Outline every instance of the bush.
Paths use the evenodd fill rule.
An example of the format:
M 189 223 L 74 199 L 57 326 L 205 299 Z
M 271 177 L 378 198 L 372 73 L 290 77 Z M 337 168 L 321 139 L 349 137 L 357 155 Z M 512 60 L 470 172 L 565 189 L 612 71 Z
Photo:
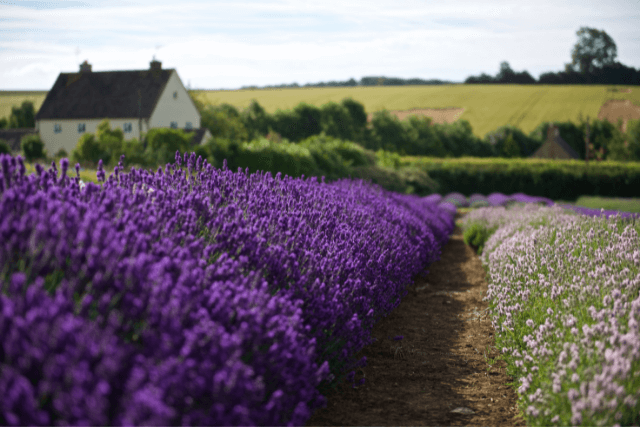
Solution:
M 0 154 L 11 154 L 11 150 L 7 141 L 3 139 L 0 139 Z
M 488 240 L 498 227 L 497 226 L 491 229 L 488 229 L 487 226 L 480 223 L 472 223 L 468 228 L 464 230 L 463 237 L 464 243 L 472 247 L 478 254 L 481 254 L 484 246 Z
M 22 137 L 21 142 L 21 148 L 23 152 L 25 158 L 29 163 L 37 159 L 42 159 L 46 158 L 46 151 L 44 148 L 44 144 L 40 139 L 39 135 L 35 134 L 29 134 Z
M 155 128 L 149 130 L 146 137 L 147 139 L 146 156 L 151 165 L 163 165 L 175 162 L 175 155 L 176 151 L 184 152 L 190 150 L 193 133 L 185 134 L 182 130 L 163 128 Z
M 626 142 L 629 155 L 629 160 L 636 161 L 640 161 L 640 120 L 629 120 L 627 123 L 627 140 Z
M 111 157 L 111 156 L 100 144 L 96 139 L 94 135 L 90 133 L 85 133 L 80 138 L 75 148 L 72 153 L 72 158 L 74 162 L 83 163 L 88 162 L 95 166 L 101 159 L 107 165 Z
M 63 148 L 62 148 L 58 150 L 55 155 L 56 158 L 67 158 L 68 156 L 68 155 L 67 151 Z
M 485 135 L 484 142 L 492 147 L 496 155 L 500 157 L 510 158 L 519 157 L 529 157 L 542 145 L 542 141 L 525 134 L 518 128 L 512 125 L 505 125 Z M 540 133 L 535 135 L 542 135 Z

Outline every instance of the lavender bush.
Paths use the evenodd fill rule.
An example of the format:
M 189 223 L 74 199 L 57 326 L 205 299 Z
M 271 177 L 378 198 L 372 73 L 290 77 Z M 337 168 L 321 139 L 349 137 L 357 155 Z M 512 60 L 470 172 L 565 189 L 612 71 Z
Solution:
M 321 391 L 352 375 L 367 359 L 355 360 L 353 355 L 370 342 L 372 324 L 398 306 L 414 276 L 440 257 L 440 249 L 454 228 L 453 213 L 428 200 L 390 194 L 376 186 L 344 180 L 332 184 L 277 175 L 219 170 L 192 155 L 176 153 L 176 162 L 154 172 L 135 170 L 122 174 L 122 161 L 108 178 L 100 163 L 98 173 L 99 185 L 68 177 L 68 159 L 62 159 L 60 174 L 54 162 L 48 171 L 37 165 L 37 173 L 27 176 L 22 159 L 2 155 L 0 164 L 0 424 L 187 425 L 303 425 L 315 409 L 326 404 Z
M 640 421 L 640 277 L 640 223 L 617 216 L 606 219 L 571 213 L 558 206 L 546 207 L 528 206 L 485 208 L 469 213 L 462 222 L 463 229 L 478 224 L 498 228 L 488 240 L 481 258 L 488 271 L 489 289 L 486 298 L 490 303 L 494 327 L 497 331 L 496 342 L 508 364 L 508 373 L 519 380 L 520 403 L 528 425 L 638 425 Z

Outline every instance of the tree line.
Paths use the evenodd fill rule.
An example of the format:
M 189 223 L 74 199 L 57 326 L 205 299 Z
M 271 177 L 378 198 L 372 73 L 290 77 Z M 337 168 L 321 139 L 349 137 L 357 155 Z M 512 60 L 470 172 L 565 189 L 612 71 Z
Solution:
M 487 133 L 483 138 L 476 137 L 468 120 L 459 120 L 453 123 L 436 124 L 428 117 L 414 115 L 402 121 L 386 110 L 375 112 L 370 123 L 363 104 L 350 98 L 343 99 L 340 103 L 330 102 L 319 107 L 302 102 L 292 109 L 268 113 L 255 99 L 243 111 L 229 104 L 206 105 L 191 93 L 192 98 L 201 116 L 201 126 L 209 130 L 213 138 L 198 148 L 207 157 L 221 154 L 219 146 L 231 151 L 238 144 L 266 139 L 272 142 L 299 143 L 312 137 L 319 137 L 352 142 L 372 152 L 383 151 L 400 155 L 443 157 L 497 157 L 528 158 L 546 141 L 547 129 L 551 122 L 541 122 L 529 135 L 509 124 Z M 132 161 L 146 165 L 161 164 L 171 160 L 176 149 L 190 148 L 188 137 L 175 137 L 182 132 L 177 130 L 153 129 L 140 140 L 124 141 L 121 129 L 110 130 L 102 123 L 96 135 L 86 134 L 81 136 L 75 154 L 78 160 L 96 162 L 101 157 L 105 163 L 124 154 Z M 615 125 L 605 120 L 594 120 L 589 123 L 590 154 L 601 160 L 640 160 L 640 121 L 628 121 L 626 132 L 622 132 L 621 122 Z M 552 122 L 559 128 L 560 136 L 584 159 L 586 155 L 585 142 L 588 122 L 581 118 L 579 123 L 567 122 Z M 32 146 L 38 135 L 27 135 L 26 139 Z M 55 157 L 67 156 L 67 152 L 57 152 Z

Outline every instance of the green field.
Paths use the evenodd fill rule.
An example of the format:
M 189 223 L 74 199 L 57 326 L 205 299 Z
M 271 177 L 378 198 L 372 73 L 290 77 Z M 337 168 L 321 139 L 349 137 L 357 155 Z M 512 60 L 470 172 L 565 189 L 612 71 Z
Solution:
M 339 102 L 348 96 L 362 103 L 368 113 L 384 109 L 391 110 L 406 110 L 414 108 L 437 108 L 456 107 L 466 109 L 459 119 L 468 120 L 477 136 L 482 137 L 488 132 L 506 124 L 511 124 L 528 133 L 543 121 L 578 121 L 579 114 L 596 118 L 602 104 L 610 99 L 630 100 L 640 106 L 640 90 L 633 86 L 615 86 L 619 88 L 631 88 L 631 93 L 614 92 L 609 90 L 614 86 L 592 85 L 457 85 L 321 88 L 230 90 L 206 91 L 191 91 L 206 103 L 215 104 L 228 103 L 242 109 L 255 99 L 271 114 L 278 109 L 291 109 L 301 102 L 319 106 L 331 101 Z M 21 104 L 22 100 L 31 100 L 38 111 L 47 92 L 16 92 L 0 91 L 0 117 L 8 117 L 12 106 Z

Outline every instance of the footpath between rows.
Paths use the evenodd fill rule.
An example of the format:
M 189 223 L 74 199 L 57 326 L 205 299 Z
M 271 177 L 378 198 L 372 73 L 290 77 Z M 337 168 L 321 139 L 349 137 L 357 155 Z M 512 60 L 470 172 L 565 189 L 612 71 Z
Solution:
M 342 384 L 329 394 L 327 407 L 316 411 L 306 425 L 426 425 L 526 426 L 517 409 L 517 395 L 510 383 L 515 380 L 506 374 L 506 362 L 496 359 L 500 352 L 495 347 L 494 332 L 488 312 L 488 302 L 483 301 L 488 286 L 480 257 L 464 243 L 461 228 L 457 226 L 442 252 L 441 259 L 430 266 L 428 277 L 416 279 L 415 284 L 401 303 L 389 316 L 380 320 L 373 328 L 372 336 L 378 340 L 358 353 L 355 358 L 367 357 L 367 366 L 356 372 L 356 383 L 364 376 L 365 384 L 355 389 L 349 384 Z M 398 335 L 404 336 L 401 341 L 393 340 Z M 463 216 L 457 213 L 456 220 Z

